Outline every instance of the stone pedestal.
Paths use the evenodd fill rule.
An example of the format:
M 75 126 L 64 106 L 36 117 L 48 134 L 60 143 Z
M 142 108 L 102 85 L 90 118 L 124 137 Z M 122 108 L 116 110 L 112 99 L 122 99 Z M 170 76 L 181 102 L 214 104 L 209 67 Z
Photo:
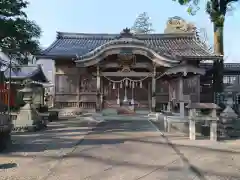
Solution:
M 21 108 L 16 120 L 14 124 L 14 128 L 19 129 L 24 129 L 33 130 L 38 129 L 41 123 L 40 120 L 41 122 L 40 116 L 39 118 L 38 113 L 35 108 L 34 109 L 30 103 L 28 103 L 23 107 Z
M 152 106 L 151 107 L 151 111 L 154 112 L 156 111 L 156 93 L 155 95 L 156 91 L 156 67 L 154 67 L 152 79 L 152 101 L 151 99 Z
M 195 140 L 196 138 L 196 129 L 195 124 L 196 126 L 196 121 L 200 121 L 204 122 L 209 121 L 210 123 L 210 140 L 217 141 L 217 123 L 218 119 L 216 111 L 216 110 L 220 108 L 215 104 L 211 103 L 189 103 L 187 107 L 189 110 L 189 137 L 191 140 Z M 205 111 L 200 111 L 200 110 L 204 110 Z
M 183 96 L 183 79 L 184 78 L 180 77 L 179 82 L 179 101 L 180 113 L 180 117 L 184 117 L 185 115 L 184 99 Z
M 170 128 L 171 129 L 168 124 L 168 121 L 167 116 L 164 116 L 164 131 L 166 132 L 170 132 Z
M 17 118 L 13 124 L 14 124 L 14 129 L 17 130 L 28 130 L 32 131 L 33 130 L 42 129 L 44 125 L 43 124 L 39 115 L 35 107 L 33 106 L 32 101 L 32 88 L 29 87 L 31 86 L 26 86 L 24 89 L 20 90 L 23 94 L 24 92 L 24 96 L 23 100 L 27 103 L 20 109 L 18 116 L 17 114 Z
M 213 120 L 210 122 L 210 140 L 217 141 L 217 121 Z
M 185 115 L 185 111 L 184 102 L 180 102 L 179 105 L 180 103 L 180 117 L 184 117 Z
M 196 123 L 194 119 L 190 119 L 189 122 L 189 136 L 190 140 L 196 140 Z
M 220 115 L 220 121 L 218 125 L 219 125 L 219 129 L 220 135 L 222 138 L 226 138 L 238 136 L 237 131 L 237 126 L 236 128 L 235 123 L 238 118 L 238 116 L 231 107 L 229 104 Z

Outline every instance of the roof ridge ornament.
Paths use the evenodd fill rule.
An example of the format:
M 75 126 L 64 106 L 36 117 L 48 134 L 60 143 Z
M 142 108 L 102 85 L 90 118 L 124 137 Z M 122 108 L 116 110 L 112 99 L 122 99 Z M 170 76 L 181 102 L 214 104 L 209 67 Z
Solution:
M 131 29 L 126 27 L 126 28 L 122 30 L 120 34 L 120 38 L 132 38 L 133 37 L 133 33 L 131 33 Z
M 175 17 L 170 17 L 167 22 L 166 25 L 164 32 L 165 33 L 196 33 L 196 28 L 195 24 L 194 24 L 190 22 L 188 22 L 184 19 L 178 16 L 173 16 Z

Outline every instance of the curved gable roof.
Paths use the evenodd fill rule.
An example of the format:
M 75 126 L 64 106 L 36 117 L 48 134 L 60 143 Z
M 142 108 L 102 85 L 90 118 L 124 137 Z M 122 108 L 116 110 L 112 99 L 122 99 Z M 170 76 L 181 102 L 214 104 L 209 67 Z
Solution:
M 175 34 L 171 33 L 172 34 L 147 34 L 133 35 L 132 37 L 128 37 L 128 39 L 135 39 L 143 43 L 152 49 L 159 54 L 168 56 L 173 57 L 173 60 L 176 56 L 183 57 L 208 57 L 213 58 L 215 56 L 205 48 L 201 42 L 197 40 L 194 33 L 179 33 Z M 65 57 L 68 58 L 82 57 L 92 53 L 101 47 L 114 41 L 121 39 L 121 34 L 98 34 L 74 33 L 58 32 L 56 40 L 46 49 L 39 55 L 51 58 Z

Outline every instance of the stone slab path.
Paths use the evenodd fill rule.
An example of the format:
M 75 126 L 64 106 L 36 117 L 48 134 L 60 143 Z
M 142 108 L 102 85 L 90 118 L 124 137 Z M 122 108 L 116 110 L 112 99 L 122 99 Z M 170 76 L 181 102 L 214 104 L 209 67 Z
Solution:
M 218 144 L 210 144 L 204 145 L 203 141 L 200 147 L 196 142 L 190 142 L 185 139 L 170 134 L 163 136 L 149 120 L 128 120 L 127 117 L 122 120 L 111 120 L 100 124 L 93 132 L 89 133 L 90 129 L 78 127 L 76 122 L 74 126 L 67 123 L 63 126 L 55 124 L 56 128 L 39 134 L 26 135 L 25 139 L 16 134 L 16 141 L 22 142 L 22 146 L 18 146 L 18 151 L 2 154 L 0 157 L 0 162 L 4 164 L 15 164 L 16 166 L 0 169 L 0 180 L 12 179 L 25 180 L 101 180 L 182 180 L 240 180 L 240 155 L 238 145 L 228 149 L 223 144 L 220 148 Z

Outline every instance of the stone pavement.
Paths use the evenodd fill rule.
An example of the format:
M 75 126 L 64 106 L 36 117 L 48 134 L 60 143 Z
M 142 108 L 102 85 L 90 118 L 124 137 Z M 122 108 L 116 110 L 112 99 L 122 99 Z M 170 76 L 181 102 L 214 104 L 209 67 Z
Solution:
M 31 138 L 27 138 L 23 141 L 28 147 L 18 147 L 20 151 L 4 154 L 0 158 L 1 162 L 10 163 L 16 163 L 16 167 L 0 170 L 0 180 L 8 179 L 29 180 L 74 180 L 121 180 L 135 180 L 139 179 L 144 180 L 191 180 L 240 180 L 240 150 L 239 145 L 233 145 L 233 143 L 217 143 L 213 144 L 205 141 L 191 141 L 184 139 L 186 137 L 175 136 L 167 133 L 164 137 L 148 120 L 125 120 L 116 120 L 105 122 L 91 133 L 85 136 L 83 141 L 79 142 L 89 129 L 71 126 L 59 127 L 54 130 L 37 135 L 33 134 Z
M 0 154 L 0 180 L 11 179 L 21 180 L 22 179 L 30 179 L 28 180 L 40 179 L 46 175 L 51 167 L 55 165 L 59 161 L 56 159 L 51 159 L 47 156 L 53 156 L 57 158 L 60 158 L 72 151 L 76 144 L 81 142 L 86 134 L 90 132 L 95 125 L 92 123 L 86 127 L 86 123 L 84 123 L 74 120 L 67 120 L 69 121 L 54 122 L 50 123 L 48 129 L 44 131 L 33 132 L 23 133 L 13 133 L 12 138 L 13 143 L 12 147 L 5 152 Z
M 240 180 L 240 140 L 234 140 L 214 142 L 207 139 L 199 139 L 195 141 L 191 141 L 188 137 L 178 134 L 165 133 L 163 136 L 168 143 L 181 158 L 187 166 L 198 174 L 198 179 L 209 180 Z M 194 156 L 188 154 L 192 152 L 196 152 Z

